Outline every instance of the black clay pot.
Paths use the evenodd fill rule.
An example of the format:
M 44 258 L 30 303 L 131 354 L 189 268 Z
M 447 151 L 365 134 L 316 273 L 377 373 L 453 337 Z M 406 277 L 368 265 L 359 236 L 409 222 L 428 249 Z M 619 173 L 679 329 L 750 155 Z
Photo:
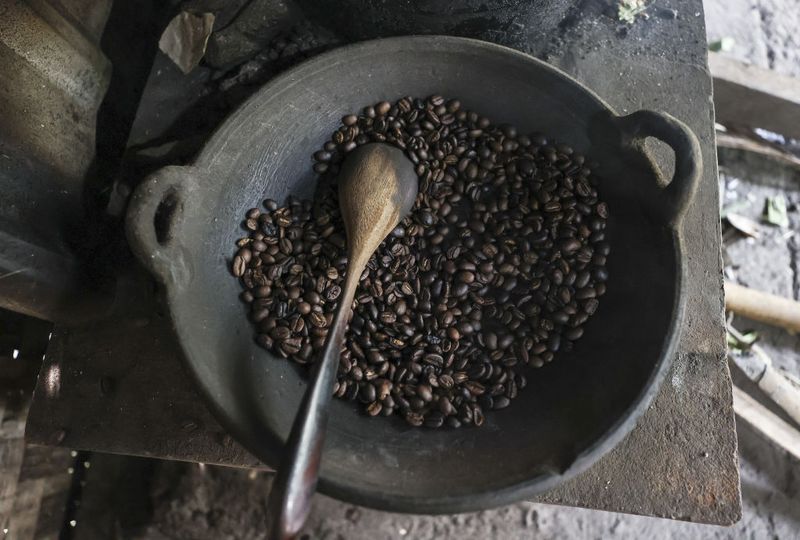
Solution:
M 321 472 L 320 491 L 351 502 L 389 510 L 430 513 L 474 510 L 512 502 L 545 490 L 587 468 L 628 433 L 649 404 L 670 365 L 678 341 L 685 299 L 683 258 L 678 225 L 698 179 L 701 154 L 695 137 L 683 124 L 665 114 L 643 111 L 619 118 L 589 89 L 541 61 L 496 45 L 453 37 L 405 37 L 362 43 L 321 55 L 271 81 L 225 122 L 192 166 L 166 168 L 146 180 L 133 195 L 127 221 L 129 242 L 139 258 L 163 285 L 173 324 L 189 368 L 220 422 L 245 446 L 268 465 L 276 466 L 305 386 L 303 374 L 291 363 L 274 357 L 254 344 L 254 331 L 238 298 L 240 286 L 228 271 L 243 214 L 268 196 L 281 201 L 288 195 L 311 196 L 315 183 L 311 158 L 345 114 L 381 100 L 438 94 L 460 98 L 464 105 L 497 121 L 513 123 L 523 131 L 540 131 L 571 145 L 599 163 L 600 191 L 611 211 L 606 234 L 612 246 L 607 293 L 574 349 L 528 375 L 529 384 L 508 409 L 489 414 L 483 428 L 432 430 L 409 428 L 401 419 L 369 418 L 348 402 L 334 400 Z M 675 149 L 676 174 L 667 185 L 642 148 L 643 137 L 656 136 Z

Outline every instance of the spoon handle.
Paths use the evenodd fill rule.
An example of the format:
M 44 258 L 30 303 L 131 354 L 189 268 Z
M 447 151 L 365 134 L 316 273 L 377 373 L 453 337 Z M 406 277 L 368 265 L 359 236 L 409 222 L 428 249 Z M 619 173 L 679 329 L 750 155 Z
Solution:
M 309 513 L 312 496 L 315 492 L 328 419 L 329 406 L 332 396 L 332 390 L 338 368 L 341 348 L 357 285 L 364 266 L 355 260 L 351 259 L 336 314 L 327 335 L 322 355 L 318 360 L 295 418 L 290 435 L 284 449 L 284 456 L 273 482 L 267 505 L 267 515 L 271 540 L 286 540 L 294 538 L 300 531 Z

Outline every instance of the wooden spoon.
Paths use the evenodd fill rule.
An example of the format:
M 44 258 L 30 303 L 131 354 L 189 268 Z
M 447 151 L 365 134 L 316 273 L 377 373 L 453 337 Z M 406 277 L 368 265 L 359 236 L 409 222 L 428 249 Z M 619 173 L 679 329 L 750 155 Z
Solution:
M 412 209 L 418 190 L 418 179 L 413 166 L 400 149 L 381 143 L 363 145 L 352 151 L 344 162 L 338 179 L 339 189 L 339 202 L 348 240 L 348 263 L 344 286 L 333 322 L 328 332 L 322 356 L 317 362 L 293 425 L 285 450 L 284 458 L 274 480 L 267 507 L 271 539 L 278 540 L 294 538 L 303 526 L 310 509 L 310 503 L 316 487 L 330 403 L 346 326 L 352 310 L 352 304 L 359 279 L 370 257 L 384 239 Z

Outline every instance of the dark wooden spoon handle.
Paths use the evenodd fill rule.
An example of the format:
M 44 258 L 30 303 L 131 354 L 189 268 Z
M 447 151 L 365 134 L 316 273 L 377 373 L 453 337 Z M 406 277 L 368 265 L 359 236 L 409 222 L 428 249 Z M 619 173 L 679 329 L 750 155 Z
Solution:
M 289 438 L 284 449 L 285 453 L 273 483 L 267 506 L 267 516 L 270 533 L 269 538 L 273 540 L 283 540 L 295 538 L 306 520 L 316 487 L 326 430 L 330 401 L 338 367 L 341 348 L 356 289 L 363 265 L 357 268 L 359 261 L 351 259 L 337 312 L 327 335 L 321 358 L 317 361 L 306 391 L 295 418 Z
M 341 349 L 358 282 L 370 256 L 413 206 L 418 190 L 418 179 L 413 165 L 401 150 L 385 144 L 374 143 L 361 146 L 353 151 L 344 162 L 338 178 L 339 203 L 347 235 L 348 263 L 344 286 L 334 320 L 328 332 L 322 356 L 317 363 L 293 424 L 282 461 L 274 482 L 267 506 L 268 525 L 271 540 L 293 539 L 300 531 L 309 512 L 311 500 L 316 488 L 333 386 L 338 368 Z

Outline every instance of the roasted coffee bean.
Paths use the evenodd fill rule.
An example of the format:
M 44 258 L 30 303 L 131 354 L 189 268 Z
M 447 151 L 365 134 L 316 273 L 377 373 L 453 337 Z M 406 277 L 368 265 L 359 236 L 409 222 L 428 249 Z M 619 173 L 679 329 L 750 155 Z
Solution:
M 466 284 L 472 284 L 475 280 L 475 274 L 470 271 L 463 271 L 458 274 L 457 277 L 458 280 Z
M 574 285 L 576 289 L 581 289 L 587 286 L 591 277 L 590 272 L 586 271 L 581 271 L 577 276 L 575 280 Z
M 560 245 L 562 252 L 566 254 L 571 254 L 581 248 L 581 242 L 575 238 L 571 238 L 563 241 Z
M 437 402 L 439 410 L 444 416 L 448 416 L 456 413 L 456 410 L 451 401 L 449 397 L 441 396 Z
M 426 384 L 418 385 L 416 390 L 418 395 L 423 401 L 428 402 L 432 401 L 433 397 L 432 390 L 430 386 Z
M 261 346 L 265 348 L 270 349 L 274 346 L 274 342 L 272 338 L 265 334 L 259 334 L 256 339 L 257 343 Z
M 322 313 L 316 312 L 312 312 L 309 317 L 311 322 L 313 326 L 320 328 L 327 327 L 327 322 L 326 317 Z
M 392 382 L 386 379 L 381 379 L 376 381 L 376 385 L 377 395 L 379 400 L 385 400 L 389 395 L 391 391 L 393 386 Z
M 510 399 L 505 396 L 498 396 L 494 398 L 492 408 L 497 410 L 498 409 L 502 409 L 506 407 L 510 404 Z
M 496 350 L 498 345 L 497 336 L 494 332 L 488 332 L 483 335 L 484 346 L 490 351 Z
M 564 337 L 572 341 L 574 341 L 578 339 L 582 336 L 584 331 L 582 327 L 579 326 L 574 328 L 570 328 L 564 331 Z
M 282 351 L 289 355 L 298 353 L 300 351 L 302 344 L 301 339 L 297 338 L 290 338 L 281 342 L 280 347 Z
M 445 416 L 441 413 L 437 411 L 434 411 L 427 414 L 424 421 L 424 426 L 432 428 L 437 428 L 441 427 L 444 423 Z
M 444 364 L 444 360 L 442 356 L 438 354 L 434 353 L 429 353 L 424 356 L 423 359 L 424 362 L 437 368 L 441 368 Z
M 592 276 L 596 281 L 601 283 L 605 282 L 608 278 L 608 274 L 606 268 L 602 266 L 595 266 L 592 272 Z
M 498 347 L 502 350 L 506 349 L 510 347 L 514 340 L 514 336 L 511 334 L 501 334 L 498 340 Z
M 238 255 L 233 259 L 232 266 L 232 272 L 235 277 L 241 277 L 245 273 L 246 267 L 246 262 L 242 256 Z
M 285 326 L 278 326 L 273 328 L 271 334 L 274 339 L 279 341 L 283 341 L 290 337 L 291 333 L 290 329 Z
M 559 351 L 561 341 L 560 338 L 560 334 L 556 333 L 552 333 L 549 337 L 547 343 L 547 347 L 550 351 L 555 352 Z
M 589 314 L 587 313 L 578 313 L 573 317 L 572 322 L 572 326 L 577 326 L 582 324 L 585 323 L 589 316 Z
M 383 116 L 389 113 L 391 107 L 391 103 L 387 101 L 382 101 L 375 106 L 375 111 L 378 116 Z
M 375 401 L 376 397 L 376 390 L 374 386 L 370 383 L 362 383 L 360 387 L 359 394 L 360 400 L 364 403 L 370 403 Z
M 475 426 L 479 427 L 484 424 L 485 420 L 482 409 L 479 406 L 475 405 L 473 407 L 472 420 Z
M 244 226 L 250 233 L 239 240 L 229 269 L 245 288 L 241 296 L 256 327 L 258 345 L 299 363 L 313 362 L 320 353 L 342 292 L 347 246 L 334 180 L 348 151 L 374 140 L 397 146 L 414 162 L 421 190 L 412 211 L 383 242 L 361 274 L 339 366 L 335 396 L 361 402 L 370 416 L 401 414 L 411 426 L 482 426 L 485 412 L 505 408 L 525 385 L 523 366 L 541 367 L 572 347 L 606 290 L 609 247 L 606 224 L 610 210 L 598 193 L 599 182 L 583 158 L 570 147 L 536 135 L 520 134 L 512 125 L 497 126 L 475 112 L 464 110 L 459 101 L 433 96 L 426 99 L 403 98 L 394 104 L 385 100 L 345 117 L 331 138 L 313 156 L 312 168 L 321 176 L 318 199 L 312 202 L 289 198 L 283 206 L 268 198 L 262 208 L 247 209 Z
M 561 325 L 566 324 L 569 320 L 569 314 L 562 310 L 556 312 L 552 314 L 552 318 L 554 322 Z
M 413 426 L 418 427 L 422 425 L 424 421 L 424 416 L 416 412 L 408 411 L 410 412 L 405 413 L 405 419 L 409 424 Z
M 492 408 L 494 401 L 493 397 L 488 394 L 484 394 L 479 396 L 477 401 L 481 407 L 488 410 Z
M 383 407 L 382 403 L 378 401 L 374 401 L 367 406 L 367 413 L 371 416 L 376 416 L 381 413 Z
M 470 381 L 465 382 L 464 386 L 470 393 L 477 396 L 482 394 L 486 391 L 484 387 L 481 383 L 474 381 Z
M 305 322 L 303 318 L 298 316 L 292 322 L 290 326 L 291 331 L 295 334 L 300 334 L 304 331 L 305 327 Z
M 595 288 L 591 287 L 586 287 L 577 291 L 575 295 L 575 299 L 582 300 L 591 298 L 595 298 L 597 294 Z
M 341 287 L 337 285 L 331 285 L 325 292 L 325 297 L 328 302 L 333 302 L 338 298 L 341 293 Z

